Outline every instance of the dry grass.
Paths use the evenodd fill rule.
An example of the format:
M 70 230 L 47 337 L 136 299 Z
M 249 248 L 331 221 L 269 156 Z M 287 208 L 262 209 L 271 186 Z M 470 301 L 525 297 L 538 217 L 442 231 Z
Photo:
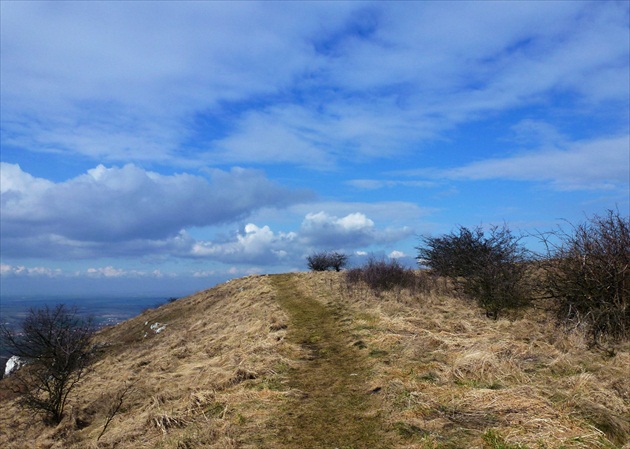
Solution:
M 273 383 L 279 369 L 292 362 L 281 355 L 285 331 L 279 325 L 286 316 L 274 300 L 273 291 L 265 277 L 248 277 L 165 305 L 100 333 L 98 339 L 105 347 L 101 356 L 74 395 L 74 407 L 79 420 L 88 424 L 79 429 L 70 414 L 64 422 L 69 429 L 62 436 L 59 429 L 46 428 L 10 402 L 3 403 L 0 425 L 0 446 L 6 448 L 65 448 L 108 447 L 126 448 L 235 447 L 234 438 L 251 422 L 257 421 L 266 404 L 283 393 L 266 388 L 253 388 L 255 384 Z M 96 439 L 105 425 L 112 400 L 127 383 L 132 384 L 119 411 L 97 444 Z M 166 324 L 166 328 L 158 334 L 149 328 L 155 322 Z
M 425 295 L 411 299 L 403 294 L 374 297 L 364 290 L 359 298 L 352 291 L 345 294 L 346 299 L 365 313 L 371 313 L 377 325 L 362 335 L 368 350 L 386 352 L 391 363 L 380 364 L 378 377 L 386 386 L 389 420 L 403 429 L 416 429 L 406 433 L 411 447 L 488 447 L 482 437 L 489 429 L 502 435 L 506 441 L 532 448 L 610 448 L 630 445 L 630 398 L 628 394 L 630 365 L 629 344 L 618 346 L 613 357 L 609 351 L 588 348 L 584 334 L 577 332 L 567 334 L 556 327 L 552 318 L 541 310 L 529 309 L 516 316 L 495 321 L 486 319 L 482 311 L 459 299 L 442 295 Z M 360 330 L 364 324 L 357 322 Z
M 10 378 L 0 381 L 0 447 L 12 449 L 50 448 L 85 449 L 112 448 L 154 448 L 173 449 L 218 448 L 328 447 L 320 434 L 355 434 L 345 448 L 386 447 L 400 449 L 492 448 L 517 449 L 630 448 L 630 344 L 604 349 L 590 348 L 580 330 L 567 334 L 555 326 L 552 317 L 541 309 L 530 309 L 508 318 L 488 321 L 481 309 L 447 294 L 446 285 L 421 294 L 398 290 L 375 295 L 367 288 L 348 288 L 338 273 L 299 273 L 284 277 L 284 288 L 277 277 L 251 276 L 175 301 L 98 334 L 103 349 L 92 370 L 71 398 L 71 410 L 59 427 L 48 427 L 16 406 L 10 390 Z M 103 433 L 105 424 L 124 390 L 122 404 Z M 300 318 L 298 298 L 311 304 Z M 314 322 L 328 330 L 303 333 Z M 167 325 L 159 334 L 149 328 L 155 322 Z M 339 367 L 311 370 L 331 361 Z M 320 423 L 318 432 L 307 423 Z

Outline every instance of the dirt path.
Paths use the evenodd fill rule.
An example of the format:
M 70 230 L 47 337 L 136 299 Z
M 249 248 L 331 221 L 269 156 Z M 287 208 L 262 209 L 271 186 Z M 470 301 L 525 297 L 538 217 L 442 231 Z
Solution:
M 379 408 L 378 399 L 369 385 L 369 363 L 358 348 L 354 347 L 350 338 L 339 322 L 339 314 L 315 299 L 300 292 L 294 283 L 294 278 L 290 274 L 273 276 L 272 282 L 277 291 L 278 301 L 290 317 L 287 339 L 307 349 L 308 356 L 302 362 L 301 367 L 290 371 L 290 387 L 299 391 L 295 400 L 290 401 L 279 420 L 278 435 L 280 447 L 342 449 L 374 449 L 387 447 L 386 440 L 378 414 Z

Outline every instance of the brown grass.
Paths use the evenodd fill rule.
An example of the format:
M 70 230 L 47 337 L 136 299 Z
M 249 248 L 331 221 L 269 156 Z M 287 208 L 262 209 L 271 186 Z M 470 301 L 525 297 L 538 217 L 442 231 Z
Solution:
M 103 348 L 92 370 L 72 396 L 70 411 L 58 427 L 48 427 L 18 407 L 12 394 L 0 394 L 0 447 L 12 449 L 33 448 L 139 448 L 189 449 L 198 448 L 393 448 L 397 449 L 494 448 L 564 449 L 581 448 L 630 448 L 630 345 L 626 343 L 605 349 L 589 348 L 583 333 L 561 331 L 544 309 L 529 309 L 495 321 L 486 319 L 483 311 L 435 286 L 432 292 L 391 291 L 375 296 L 368 288 L 348 288 L 339 273 L 299 273 L 290 275 L 245 277 L 171 303 L 98 333 Z M 167 324 L 159 334 L 150 329 L 151 323 Z M 11 378 L 0 381 L 0 389 L 9 390 Z M 112 410 L 124 390 L 122 404 L 112 417 Z

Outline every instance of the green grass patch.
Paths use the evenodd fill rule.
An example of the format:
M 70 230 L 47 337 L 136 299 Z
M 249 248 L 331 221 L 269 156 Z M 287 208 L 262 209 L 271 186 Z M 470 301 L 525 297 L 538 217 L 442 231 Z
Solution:
M 504 437 L 495 430 L 491 429 L 485 432 L 482 437 L 484 444 L 484 449 L 529 449 L 529 447 L 523 444 L 517 443 L 510 443 L 506 442 Z

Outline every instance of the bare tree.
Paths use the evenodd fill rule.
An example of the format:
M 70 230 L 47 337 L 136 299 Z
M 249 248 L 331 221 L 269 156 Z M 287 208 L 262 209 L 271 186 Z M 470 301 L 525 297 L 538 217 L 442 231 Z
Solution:
M 21 324 L 21 333 L 2 325 L 2 335 L 6 345 L 13 354 L 18 356 L 26 361 L 26 365 L 15 374 L 21 386 L 21 404 L 37 412 L 44 413 L 47 419 L 54 423 L 60 423 L 70 393 L 86 372 L 90 359 L 91 340 L 94 330 L 91 320 L 83 320 L 77 313 L 76 308 L 69 309 L 63 305 L 58 305 L 52 309 L 47 306 L 40 309 L 31 309 Z
M 307 257 L 307 263 L 309 268 L 313 271 L 324 271 L 333 270 L 338 272 L 345 267 L 348 261 L 348 256 L 345 254 L 337 252 L 328 252 L 324 251 L 322 252 L 315 252 Z

